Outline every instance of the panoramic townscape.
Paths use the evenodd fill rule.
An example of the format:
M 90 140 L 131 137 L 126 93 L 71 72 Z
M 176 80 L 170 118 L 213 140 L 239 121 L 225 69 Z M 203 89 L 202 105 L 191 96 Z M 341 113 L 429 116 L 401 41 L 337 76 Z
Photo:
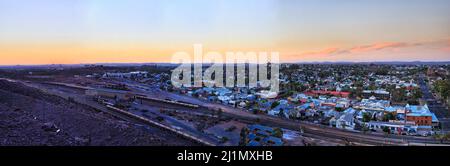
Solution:
M 171 73 L 178 65 L 161 63 L 143 64 L 115 64 L 16 66 L 5 66 L 0 69 L 0 104 L 1 132 L 0 145 L 169 145 L 242 146 L 360 146 L 373 145 L 424 146 L 449 144 L 450 122 L 449 102 L 450 84 L 450 64 L 445 62 L 433 63 L 418 62 L 402 63 L 327 63 L 281 64 L 279 77 L 280 89 L 279 93 L 274 93 L 263 87 L 174 87 L 171 81 Z
M 357 146 L 450 146 L 450 0 L 444 0 L 188 0 L 63 0 L 0 0 L 0 146 L 77 146 L 128 146 L 122 149 L 132 151 L 110 155 L 99 151 L 89 153 L 61 147 L 61 151 L 76 151 L 93 158 L 96 154 L 110 158 L 96 158 L 103 161 L 112 158 L 121 159 L 125 153 L 135 158 L 186 161 L 200 157 L 206 164 L 210 161 L 296 160 L 316 156 L 333 161 L 349 158 L 366 160 L 369 152 L 376 152 L 399 161 L 398 153 L 410 157 L 403 160 L 416 161 L 417 151 L 410 155 L 401 150 L 382 148 L 378 150 L 347 150 Z M 325 153 L 317 148 L 295 148 L 305 146 L 318 146 L 347 147 L 342 151 L 334 152 L 324 149 Z M 418 158 L 428 162 L 427 155 L 434 161 L 438 158 L 427 152 L 433 148 L 427 148 Z M 58 148 L 50 160 L 61 154 Z M 34 157 L 40 151 L 32 151 L 30 157 Z

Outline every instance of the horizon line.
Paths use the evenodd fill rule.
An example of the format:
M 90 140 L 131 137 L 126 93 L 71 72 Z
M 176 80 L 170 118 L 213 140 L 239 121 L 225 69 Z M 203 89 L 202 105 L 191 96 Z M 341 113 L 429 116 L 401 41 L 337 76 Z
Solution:
M 178 65 L 183 63 L 160 62 L 98 62 L 96 63 L 57 63 L 35 64 L 10 64 L 12 65 L 4 64 L 0 64 L 0 67 L 4 67 L 25 66 L 41 66 L 62 65 L 68 66 L 73 65 L 138 65 L 153 64 L 157 64 Z M 436 60 L 432 61 L 428 60 L 421 61 L 423 60 L 413 60 L 409 61 L 403 60 L 397 60 L 395 61 L 318 61 L 296 62 L 281 62 L 278 64 L 319 64 L 328 63 L 330 64 L 349 63 L 359 64 L 364 63 L 450 63 L 450 60 Z M 215 64 L 213 63 L 200 63 L 203 64 Z M 198 63 L 188 63 L 191 64 L 200 64 Z M 241 63 L 232 63 L 235 64 L 243 64 Z M 248 64 L 255 64 L 253 63 L 245 63 Z M 224 64 L 228 64 L 226 63 L 221 63 Z

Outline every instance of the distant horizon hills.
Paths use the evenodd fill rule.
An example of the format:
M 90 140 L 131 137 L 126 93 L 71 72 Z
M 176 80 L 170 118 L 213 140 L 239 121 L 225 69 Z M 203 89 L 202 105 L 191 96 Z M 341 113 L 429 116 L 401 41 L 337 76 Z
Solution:
M 79 67 L 93 65 L 98 65 L 118 67 L 124 66 L 143 66 L 148 65 L 169 66 L 173 66 L 180 65 L 180 63 L 168 63 L 160 62 L 162 63 L 156 62 L 157 63 L 150 62 L 148 63 L 90 63 L 68 64 L 28 64 L 24 65 L 20 64 L 14 65 L 0 65 L 0 68 L 4 68 L 27 67 L 53 67 L 57 66 L 64 67 Z M 415 64 L 422 65 L 443 65 L 450 64 L 450 60 L 448 61 L 372 61 L 374 62 L 366 61 L 357 62 L 347 61 L 338 61 L 334 62 L 330 61 L 325 61 L 305 62 L 283 62 L 279 64 L 375 64 L 398 65 L 417 65 Z M 212 64 L 210 63 L 202 63 L 206 65 Z M 197 63 L 190 63 L 193 64 L 199 64 Z

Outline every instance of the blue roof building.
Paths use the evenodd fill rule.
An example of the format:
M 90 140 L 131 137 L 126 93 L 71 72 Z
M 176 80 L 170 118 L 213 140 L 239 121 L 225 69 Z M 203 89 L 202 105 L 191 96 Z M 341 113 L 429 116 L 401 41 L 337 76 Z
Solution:
M 268 136 L 270 137 L 265 137 L 263 140 L 264 143 L 272 146 L 282 146 L 283 144 L 283 142 L 281 138 L 274 137 L 272 136 Z
M 261 143 L 257 141 L 253 140 L 252 140 L 246 145 L 249 146 L 261 146 Z
M 424 106 L 416 105 L 408 105 L 410 104 L 406 105 L 406 109 L 409 111 L 408 116 L 432 116 L 432 114 L 427 105 L 425 104 Z
M 247 136 L 246 139 L 248 141 L 247 146 L 265 146 L 263 145 L 270 146 L 282 146 L 283 142 L 281 138 L 275 137 L 273 135 L 275 130 L 271 127 L 255 124 L 253 125 L 248 125 L 248 130 L 249 128 L 250 132 Z

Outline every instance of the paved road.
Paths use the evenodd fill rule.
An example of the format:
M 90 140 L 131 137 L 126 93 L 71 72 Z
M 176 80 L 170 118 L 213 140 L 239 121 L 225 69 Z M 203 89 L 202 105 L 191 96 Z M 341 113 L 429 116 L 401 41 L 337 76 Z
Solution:
M 423 99 L 426 101 L 429 108 L 433 113 L 435 113 L 441 124 L 443 132 L 449 132 L 450 130 L 450 113 L 448 109 L 441 103 L 438 102 L 438 101 L 432 93 L 429 87 L 425 81 L 425 77 L 422 73 L 419 78 L 419 82 L 423 95 Z

